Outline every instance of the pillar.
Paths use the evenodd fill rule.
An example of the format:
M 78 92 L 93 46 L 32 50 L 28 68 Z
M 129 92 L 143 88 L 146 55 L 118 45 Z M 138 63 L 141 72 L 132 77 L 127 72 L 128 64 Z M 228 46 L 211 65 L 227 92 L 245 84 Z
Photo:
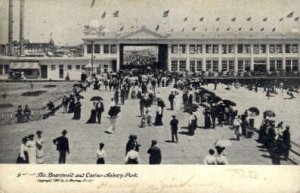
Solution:
M 269 48 L 270 44 L 268 44 L 270 43 L 266 44 L 266 49 L 267 57 L 266 64 L 266 68 L 267 72 L 270 72 L 270 54 L 269 50 L 271 50 Z
M 255 44 L 251 44 L 250 47 L 251 56 L 250 63 L 250 71 L 254 71 L 254 58 L 253 45 Z
M 187 57 L 186 62 L 186 71 L 190 71 L 190 57 L 189 44 L 186 44 L 186 59 Z

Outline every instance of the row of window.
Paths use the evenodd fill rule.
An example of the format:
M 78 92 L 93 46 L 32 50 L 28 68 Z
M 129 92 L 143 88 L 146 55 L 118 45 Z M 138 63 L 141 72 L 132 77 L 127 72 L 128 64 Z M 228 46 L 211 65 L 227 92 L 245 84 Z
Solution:
M 115 54 L 117 50 L 116 47 L 116 45 L 114 45 L 104 44 L 103 47 L 103 53 L 106 54 Z M 94 44 L 94 53 L 98 54 L 101 53 L 101 48 L 100 44 Z M 90 54 L 92 53 L 92 44 L 87 44 L 87 53 Z
M 77 70 L 84 70 L 85 69 L 85 65 L 76 65 L 75 68 Z M 51 65 L 51 69 L 52 71 L 56 70 L 57 65 L 53 65 L 55 64 Z M 74 65 L 67 65 L 67 69 L 70 70 L 72 70 L 73 66 Z M 64 68 L 64 65 L 59 65 L 59 68 Z
M 202 60 L 190 60 L 190 63 L 189 70 L 193 72 L 200 71 L 211 71 L 218 72 L 219 70 L 219 64 L 218 60 L 206 60 L 206 64 L 205 69 L 204 69 Z M 185 71 L 186 69 L 186 60 L 172 60 L 171 63 L 171 71 Z M 235 67 L 235 64 L 233 59 L 229 59 L 227 60 L 222 60 L 221 63 L 221 67 L 220 71 L 234 71 Z M 299 64 L 297 59 L 293 60 L 292 60 L 287 59 L 286 62 L 285 70 L 288 71 L 298 71 L 298 64 Z M 251 67 L 250 62 L 250 60 L 238 60 L 238 64 L 237 65 L 238 71 L 250 71 Z M 283 70 L 283 61 L 278 59 L 279 60 L 270 60 L 270 71 Z M 254 66 L 262 66 L 266 69 L 267 68 L 267 64 L 266 60 L 254 60 Z
M 217 44 L 204 44 L 206 45 L 198 44 L 193 44 L 189 45 L 189 53 L 192 54 L 197 54 L 204 53 L 203 49 L 205 46 L 205 53 L 210 53 L 217 54 L 221 51 L 221 54 L 226 54 L 235 53 L 235 45 L 233 44 L 222 44 L 220 48 L 222 50 L 219 50 L 219 45 Z M 270 44 L 269 47 L 269 53 L 283 53 L 283 51 L 286 53 L 298 53 L 299 49 L 297 44 Z M 175 54 L 179 53 L 180 54 L 185 54 L 186 52 L 186 46 L 187 45 L 184 44 L 180 45 L 172 45 L 171 48 L 171 53 Z M 267 51 L 267 45 L 265 44 L 254 44 L 253 47 L 253 53 L 255 54 L 259 54 L 266 53 Z M 237 53 L 245 53 L 250 54 L 251 52 L 251 45 L 249 44 L 238 44 L 237 47 Z

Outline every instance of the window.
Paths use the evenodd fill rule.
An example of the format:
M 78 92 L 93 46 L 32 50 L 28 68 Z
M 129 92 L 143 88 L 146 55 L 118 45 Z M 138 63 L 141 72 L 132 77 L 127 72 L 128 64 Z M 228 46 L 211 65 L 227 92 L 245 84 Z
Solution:
M 243 44 L 238 44 L 238 53 L 243 53 Z
M 76 65 L 76 70 L 80 70 L 80 65 Z
M 264 44 L 262 45 L 260 45 L 260 53 L 266 53 L 266 45 Z
M 244 61 L 242 60 L 238 60 L 238 71 L 244 71 Z
M 95 44 L 94 49 L 96 50 L 93 52 L 97 53 L 100 53 L 100 44 Z
M 272 43 L 269 47 L 269 53 L 275 53 L 275 45 L 273 44 Z
M 207 61 L 206 62 L 206 71 L 210 71 L 212 67 L 212 64 L 210 60 L 209 60 Z
M 206 45 L 206 53 L 212 53 L 212 49 L 211 51 L 212 47 L 211 45 Z
M 108 71 L 108 65 L 104 65 L 104 73 L 107 73 Z
M 4 66 L 1 64 L 0 65 L 0 74 L 3 74 L 4 70 L 3 69 Z
M 277 70 L 282 70 L 283 68 L 282 62 L 283 64 L 282 60 L 277 60 Z
M 259 45 L 254 45 L 253 50 L 254 55 L 255 54 L 259 54 Z
M 218 53 L 218 45 L 213 45 L 213 53 L 216 53 L 214 54 Z
M 85 70 L 86 69 L 86 65 L 82 65 L 82 70 Z
M 292 47 L 292 53 L 298 53 L 298 45 L 297 44 L 293 44 Z
M 233 71 L 234 69 L 234 60 L 229 60 L 228 64 L 229 62 L 229 71 Z
M 298 71 L 298 60 L 293 60 L 292 63 L 293 67 L 292 65 L 292 70 L 294 71 Z
M 213 70 L 214 72 L 218 72 L 219 71 L 218 68 L 218 60 L 214 60 L 213 63 Z
M 174 60 L 172 60 L 171 63 L 171 71 L 178 71 L 178 61 Z
M 277 61 L 273 60 L 270 60 L 270 71 L 276 71 L 276 63 L 275 62 Z
M 72 70 L 72 65 L 68 65 L 68 70 Z
M 191 54 L 195 54 L 196 50 L 195 49 L 195 45 L 190 45 L 189 48 L 189 53 Z
M 227 60 L 222 60 L 222 71 L 228 71 L 227 62 Z
M 180 45 L 179 49 L 180 47 L 179 53 L 186 53 L 186 46 L 184 45 Z
M 235 53 L 235 46 L 231 44 L 232 45 L 228 45 L 229 54 L 230 53 Z
M 55 70 L 56 69 L 56 65 L 51 65 L 51 70 Z
M 202 53 L 203 52 L 202 49 L 202 45 L 196 45 L 196 49 L 195 52 L 198 53 Z
M 250 71 L 251 67 L 250 69 L 250 60 L 245 60 L 244 64 L 245 68 L 245 71 Z
M 87 46 L 87 53 L 90 54 L 92 53 L 92 46 L 93 45 L 89 44 Z
M 222 45 L 222 54 L 227 54 L 228 53 L 228 49 L 227 45 Z
M 108 45 L 104 45 L 104 54 L 109 54 L 110 48 L 110 46 Z
M 196 64 L 195 66 L 196 62 L 195 60 L 191 60 L 190 63 L 190 70 L 191 72 L 195 72 L 195 68 Z
M 179 63 L 179 70 L 182 71 L 186 71 L 186 61 L 185 60 L 181 60 Z
M 178 52 L 178 45 L 172 45 L 171 49 L 171 53 L 173 53 L 177 54 Z
M 276 47 L 276 53 L 282 53 L 282 45 L 281 44 L 277 44 Z
M 96 66 L 96 74 L 101 74 L 101 66 L 100 64 L 97 68 Z
M 116 53 L 116 45 L 111 45 L 111 53 L 114 54 Z
M 9 74 L 9 65 L 5 64 L 4 67 L 4 74 Z
M 291 53 L 291 45 L 290 44 L 286 44 L 285 47 L 285 53 Z
M 250 45 L 249 44 L 245 44 L 244 47 L 244 53 L 250 53 L 251 52 L 250 49 Z
M 203 61 L 199 60 L 197 62 L 197 71 L 203 71 L 202 62 Z

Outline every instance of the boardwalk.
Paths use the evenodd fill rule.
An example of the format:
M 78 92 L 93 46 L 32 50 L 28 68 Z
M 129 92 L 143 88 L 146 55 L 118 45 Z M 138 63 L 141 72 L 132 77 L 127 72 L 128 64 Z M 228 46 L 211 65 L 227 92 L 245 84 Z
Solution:
M 39 121 L 23 124 L 17 124 L 1 126 L 0 133 L 0 163 L 14 163 L 18 153 L 20 144 L 20 139 L 24 136 L 33 133 L 38 129 L 43 130 L 43 134 L 45 141 L 44 147 L 45 155 L 45 163 L 50 164 L 57 164 L 58 154 L 52 140 L 59 135 L 63 129 L 68 130 L 68 136 L 70 143 L 70 154 L 67 158 L 67 164 L 94 164 L 96 161 L 96 152 L 99 142 L 104 142 L 107 155 L 106 163 L 111 164 L 124 164 L 125 151 L 125 147 L 129 134 L 136 134 L 141 145 L 140 150 L 141 164 L 148 164 L 148 157 L 147 150 L 149 147 L 152 139 L 156 139 L 162 152 L 162 164 L 202 164 L 204 157 L 208 151 L 218 139 L 228 139 L 232 141 L 232 146 L 226 148 L 225 152 L 230 164 L 271 164 L 271 160 L 267 158 L 268 152 L 258 149 L 258 144 L 255 140 L 256 136 L 251 139 L 246 139 L 242 138 L 241 141 L 232 140 L 235 136 L 233 132 L 227 127 L 219 127 L 209 130 L 198 128 L 193 137 L 183 134 L 179 134 L 179 144 L 165 142 L 171 138 L 169 124 L 171 115 L 175 113 L 179 119 L 179 123 L 180 127 L 186 127 L 188 122 L 188 114 L 184 113 L 182 109 L 178 109 L 174 111 L 165 110 L 163 120 L 164 126 L 154 127 L 138 128 L 140 121 L 138 100 L 128 100 L 122 108 L 117 125 L 117 132 L 111 135 L 104 133 L 105 129 L 109 126 L 109 119 L 107 118 L 108 104 L 113 93 L 108 91 L 95 91 L 89 88 L 88 91 L 81 94 L 85 97 L 82 101 L 82 117 L 80 121 L 71 120 L 72 115 L 59 112 L 53 117 L 46 120 Z M 89 100 L 94 95 L 101 95 L 104 99 L 105 107 L 105 111 L 102 117 L 102 124 L 87 124 L 85 123 L 89 116 L 92 104 Z M 167 98 L 171 88 L 159 88 L 160 94 L 168 108 L 169 106 Z M 199 109 L 198 117 L 199 127 L 203 126 L 203 122 L 202 109 Z M 179 133 L 184 132 L 185 128 L 180 128 Z M 287 162 L 282 161 L 282 164 L 292 164 Z M 156 107 L 152 107 L 153 115 Z M 179 98 L 181 102 L 181 94 Z

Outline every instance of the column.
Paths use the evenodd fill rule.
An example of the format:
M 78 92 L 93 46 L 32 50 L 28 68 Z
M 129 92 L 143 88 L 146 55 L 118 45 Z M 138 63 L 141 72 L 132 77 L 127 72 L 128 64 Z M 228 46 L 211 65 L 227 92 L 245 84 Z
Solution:
M 254 71 L 254 55 L 253 48 L 253 44 L 251 44 L 250 47 L 251 56 L 250 65 L 250 71 Z
M 166 70 L 171 71 L 171 53 L 172 55 L 171 50 L 171 46 L 172 45 L 168 44 L 168 69 Z
M 85 41 L 84 46 L 83 50 L 84 48 L 84 54 L 83 52 L 84 57 L 87 57 L 87 45 Z
M 298 72 L 300 72 L 300 42 L 298 45 Z
M 270 72 L 270 55 L 269 48 L 270 44 L 268 44 L 270 43 L 266 44 L 266 51 L 267 55 L 266 68 L 267 72 Z
M 203 45 L 203 55 L 202 66 L 203 70 L 205 73 L 206 74 L 207 74 L 206 69 L 206 44 L 205 43 L 201 44 Z
M 234 44 L 234 49 L 235 47 L 234 51 L 235 49 L 234 65 L 234 74 L 236 77 L 238 70 L 238 44 Z
M 222 56 L 221 49 L 222 51 L 222 46 L 219 42 L 218 47 L 218 52 L 219 50 L 218 55 L 218 59 L 219 57 L 218 62 L 218 72 L 221 73 L 222 69 Z
M 189 48 L 189 44 L 186 44 L 186 59 L 187 57 L 186 62 L 186 70 L 189 71 L 190 71 L 190 56 L 189 52 L 190 54 Z
M 281 45 L 282 49 L 283 61 L 282 65 L 282 69 L 285 73 L 286 69 L 286 59 L 285 48 L 284 44 Z
M 120 45 L 118 44 L 116 44 L 116 58 L 117 56 L 116 64 L 117 62 L 116 66 L 116 70 L 119 71 L 120 69 L 120 52 L 119 48 L 120 50 Z

